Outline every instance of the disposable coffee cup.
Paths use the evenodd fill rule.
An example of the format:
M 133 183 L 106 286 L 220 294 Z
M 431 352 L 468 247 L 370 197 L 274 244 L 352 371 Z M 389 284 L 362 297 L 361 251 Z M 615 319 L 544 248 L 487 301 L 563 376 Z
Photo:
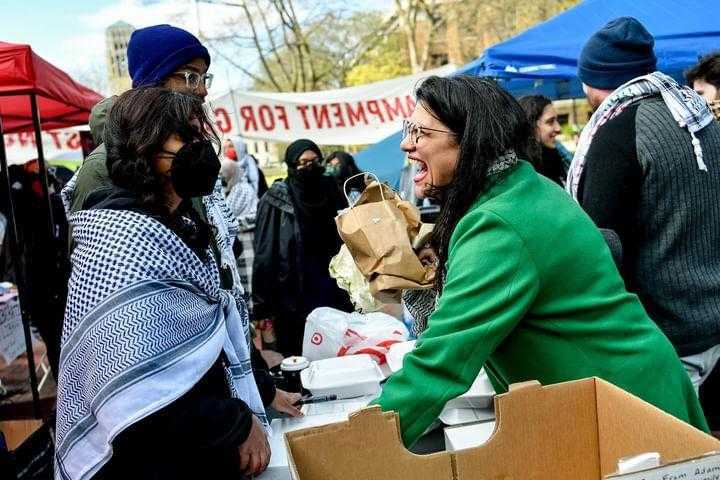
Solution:
M 291 356 L 283 360 L 281 364 L 281 370 L 285 383 L 286 390 L 290 392 L 301 392 L 302 386 L 300 372 L 309 366 L 309 361 L 307 358 L 300 356 Z

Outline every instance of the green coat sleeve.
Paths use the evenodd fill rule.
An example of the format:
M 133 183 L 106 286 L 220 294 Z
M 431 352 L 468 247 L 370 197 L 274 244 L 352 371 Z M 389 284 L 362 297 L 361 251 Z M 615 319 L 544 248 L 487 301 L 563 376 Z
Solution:
M 386 411 L 393 410 L 399 414 L 403 440 L 407 446 L 412 445 L 440 414 L 446 402 L 466 392 L 474 381 L 486 360 L 522 319 L 531 306 L 538 291 L 538 277 L 537 270 L 522 240 L 510 226 L 495 214 L 477 209 L 463 218 L 454 232 L 450 247 L 445 285 L 437 309 L 430 318 L 428 328 L 419 339 L 414 351 L 405 357 L 402 370 L 388 380 L 376 402 Z

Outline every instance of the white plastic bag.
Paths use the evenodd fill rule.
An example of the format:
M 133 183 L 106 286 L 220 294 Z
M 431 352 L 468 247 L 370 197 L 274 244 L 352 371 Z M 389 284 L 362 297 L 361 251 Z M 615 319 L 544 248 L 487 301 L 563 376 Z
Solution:
M 364 353 L 369 355 L 380 365 L 386 363 L 386 355 L 391 345 L 406 341 L 410 335 L 404 324 L 389 315 L 379 312 L 365 314 L 355 313 L 347 313 L 328 307 L 320 307 L 311 312 L 306 321 L 303 345 L 303 356 L 312 361 L 340 356 Z

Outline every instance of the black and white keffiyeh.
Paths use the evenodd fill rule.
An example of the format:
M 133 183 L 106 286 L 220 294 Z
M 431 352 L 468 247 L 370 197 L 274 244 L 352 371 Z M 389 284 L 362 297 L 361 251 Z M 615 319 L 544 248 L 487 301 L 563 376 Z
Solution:
M 578 189 L 585 163 L 585 159 L 597 130 L 608 121 L 614 118 L 630 105 L 644 98 L 658 94 L 660 95 L 680 128 L 687 128 L 690 133 L 699 170 L 707 171 L 707 167 L 704 161 L 700 141 L 694 134 L 713 121 L 713 116 L 705 100 L 687 86 L 681 86 L 670 77 L 660 72 L 654 72 L 647 75 L 635 78 L 621 86 L 608 96 L 592 116 L 590 120 L 583 130 L 572 162 L 568 174 L 566 189 L 577 201 Z
M 233 291 L 221 289 L 217 262 L 209 248 L 202 260 L 174 233 L 156 220 L 136 212 L 119 210 L 85 210 L 70 216 L 75 242 L 72 258 L 73 267 L 66 310 L 58 384 L 55 478 L 70 479 L 91 478 L 112 456 L 111 441 L 123 430 L 179 398 L 198 382 L 216 361 L 221 352 L 225 352 L 228 383 L 233 396 L 242 399 L 267 427 L 265 411 L 252 374 L 249 341 L 249 321 L 231 246 L 237 231 L 237 224 L 222 198 L 222 192 L 217 188 L 214 194 L 203 199 L 220 255 L 221 268 L 229 268 L 235 281 Z M 70 198 L 71 189 L 64 196 Z

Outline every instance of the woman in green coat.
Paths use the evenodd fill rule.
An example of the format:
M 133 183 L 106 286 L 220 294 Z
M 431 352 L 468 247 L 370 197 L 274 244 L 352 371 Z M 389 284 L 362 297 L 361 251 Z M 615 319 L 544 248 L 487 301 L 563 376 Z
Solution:
M 436 286 L 440 292 L 438 304 L 413 352 L 406 356 L 402 370 L 389 379 L 376 403 L 399 414 L 404 443 L 411 446 L 439 414 L 447 401 L 466 392 L 484 365 L 497 392 L 505 392 L 511 383 L 535 379 L 545 385 L 597 375 L 705 432 L 708 427 L 693 387 L 668 339 L 649 318 L 636 296 L 627 292 L 602 235 L 580 207 L 557 185 L 536 173 L 530 164 L 519 159 L 532 133 L 519 104 L 492 80 L 462 76 L 451 78 L 429 77 L 417 90 L 417 106 L 405 125 L 401 148 L 419 169 L 414 179 L 416 196 L 437 198 L 443 204 L 431 244 L 436 253 L 441 275 Z

